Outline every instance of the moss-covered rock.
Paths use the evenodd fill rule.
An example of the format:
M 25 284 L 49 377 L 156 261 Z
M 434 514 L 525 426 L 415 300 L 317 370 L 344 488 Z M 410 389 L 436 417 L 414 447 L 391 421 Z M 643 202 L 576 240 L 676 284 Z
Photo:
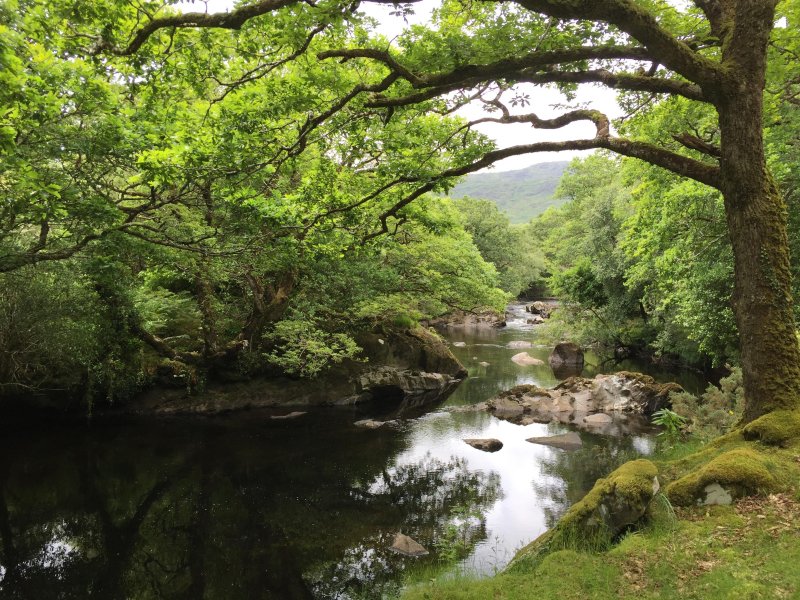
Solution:
M 643 517 L 650 502 L 659 489 L 656 466 L 648 460 L 640 459 L 624 464 L 605 478 L 598 480 L 590 492 L 580 501 L 572 506 L 553 528 L 519 551 L 509 566 L 510 571 L 523 567 L 528 569 L 542 561 L 548 554 L 565 549 L 582 550 L 596 550 L 608 547 L 619 534 Z
M 705 503 L 708 489 L 716 484 L 722 488 L 733 498 L 741 497 L 763 491 L 769 491 L 777 488 L 777 481 L 772 474 L 764 457 L 751 448 L 738 448 L 721 454 L 703 466 L 672 483 L 666 488 L 666 493 L 672 503 L 679 506 L 687 506 Z
M 743 436 L 749 440 L 758 440 L 769 445 L 785 445 L 790 442 L 800 440 L 800 410 L 782 410 L 769 413 L 747 424 L 742 430 Z

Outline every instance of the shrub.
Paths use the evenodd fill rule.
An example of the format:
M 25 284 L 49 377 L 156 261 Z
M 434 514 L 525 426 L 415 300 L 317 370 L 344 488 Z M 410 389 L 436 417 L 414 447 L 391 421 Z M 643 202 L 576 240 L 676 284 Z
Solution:
M 700 398 L 686 392 L 674 393 L 670 395 L 674 412 L 686 419 L 685 431 L 703 439 L 711 439 L 719 436 L 730 430 L 741 418 L 744 406 L 744 391 L 742 383 L 741 368 L 733 368 L 729 376 L 721 380 L 719 387 L 710 384 Z

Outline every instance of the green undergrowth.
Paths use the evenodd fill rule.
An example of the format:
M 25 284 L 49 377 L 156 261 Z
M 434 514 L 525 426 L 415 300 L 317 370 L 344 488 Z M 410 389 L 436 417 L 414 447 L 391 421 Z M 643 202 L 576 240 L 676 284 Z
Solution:
M 695 441 L 673 447 L 654 458 L 663 488 L 650 505 L 648 522 L 622 536 L 618 544 L 605 551 L 564 549 L 553 552 L 537 563 L 515 562 L 515 567 L 489 579 L 460 578 L 412 586 L 405 590 L 404 600 L 470 599 L 628 599 L 800 599 L 800 481 L 800 442 L 779 448 L 745 440 L 737 431 L 699 448 Z M 727 506 L 679 506 L 669 500 L 670 486 L 685 492 L 708 477 L 732 474 L 758 484 L 752 489 L 759 495 L 742 498 Z

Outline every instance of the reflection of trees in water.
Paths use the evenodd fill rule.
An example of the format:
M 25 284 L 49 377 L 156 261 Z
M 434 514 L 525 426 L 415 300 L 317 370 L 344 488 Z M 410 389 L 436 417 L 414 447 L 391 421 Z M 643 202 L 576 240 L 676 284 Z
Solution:
M 470 529 L 467 541 L 471 548 L 486 537 L 485 512 L 501 496 L 500 479 L 497 473 L 471 472 L 463 458 L 453 456 L 446 462 L 427 454 L 416 462 L 397 465 L 387 468 L 371 481 L 356 481 L 351 494 L 363 501 L 366 510 L 394 513 L 392 526 L 359 542 L 346 550 L 341 560 L 316 569 L 310 577 L 315 581 L 315 594 L 321 598 L 380 598 L 399 589 L 401 572 L 419 561 L 398 556 L 389 549 L 396 532 L 401 531 L 415 539 L 431 550 L 436 546 L 454 515 L 480 515 L 478 524 Z M 436 559 L 432 554 L 424 563 Z
M 285 600 L 339 596 L 341 590 L 368 590 L 402 570 L 404 559 L 388 553 L 394 532 L 401 529 L 426 543 L 434 539 L 452 506 L 462 504 L 485 509 L 499 494 L 498 476 L 468 473 L 463 460 L 437 461 L 428 456 L 416 463 L 386 469 L 402 444 L 402 439 L 369 431 L 352 444 L 352 429 L 339 434 L 308 428 L 237 431 L 208 426 L 173 426 L 157 432 L 149 426 L 87 435 L 68 431 L 30 441 L 22 437 L 0 439 L 0 502 L 0 597 L 16 599 L 63 597 L 126 598 L 278 598 Z M 307 584 L 319 576 L 329 577 L 325 590 Z M 321 453 L 322 460 L 302 460 L 302 454 Z M 319 448 L 337 448 L 327 454 Z
M 568 451 L 554 449 L 541 459 L 541 471 L 543 479 L 533 482 L 534 489 L 541 499 L 547 527 L 551 528 L 570 506 L 582 499 L 598 479 L 604 477 L 623 463 L 641 456 L 634 444 L 634 436 L 608 437 L 581 433 L 584 446 L 578 450 Z

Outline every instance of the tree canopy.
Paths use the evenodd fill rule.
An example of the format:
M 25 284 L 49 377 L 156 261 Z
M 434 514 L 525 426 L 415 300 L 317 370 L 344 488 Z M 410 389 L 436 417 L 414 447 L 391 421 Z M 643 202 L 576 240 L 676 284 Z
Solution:
M 748 435 L 774 438 L 768 413 L 795 414 L 800 393 L 800 357 L 794 327 L 785 200 L 767 163 L 764 142 L 765 115 L 778 115 L 796 99 L 795 49 L 796 3 L 756 0 L 698 0 L 683 7 L 653 0 L 526 0 L 476 3 L 446 0 L 435 10 L 430 26 L 410 26 L 393 41 L 376 34 L 356 3 L 273 0 L 240 3 L 226 13 L 182 12 L 171 3 L 103 1 L 94 4 L 22 1 L 5 6 L 9 24 L 0 33 L 4 70 L 3 148 L 7 157 L 0 179 L 11 206 L 2 217 L 0 270 L 13 271 L 29 265 L 71 257 L 91 246 L 94 254 L 110 243 L 137 255 L 140 241 L 152 252 L 184 251 L 196 258 L 190 271 L 195 290 L 229 279 L 211 277 L 217 257 L 237 256 L 219 269 L 236 271 L 254 301 L 244 327 L 223 344 L 210 326 L 213 303 L 198 301 L 205 320 L 203 350 L 177 351 L 129 319 L 128 326 L 164 354 L 192 361 L 193 352 L 208 357 L 229 351 L 284 310 L 298 280 L 290 263 L 402 242 L 410 222 L 437 231 L 418 201 L 429 192 L 446 191 L 455 177 L 484 168 L 506 157 L 546 151 L 601 149 L 641 160 L 722 194 L 734 271 L 733 301 L 747 401 Z M 550 119 L 531 111 L 537 96 L 526 85 L 556 87 L 570 100 L 577 86 L 588 82 L 617 89 L 627 117 L 615 123 L 594 107 L 573 106 Z M 593 137 L 497 148 L 474 128 L 488 122 L 557 130 L 582 121 L 595 127 Z M 480 103 L 489 114 L 469 122 L 456 114 L 467 103 Z M 777 87 L 765 91 L 768 72 L 782 73 Z M 412 1 L 395 7 L 400 16 L 414 9 Z M 253 249 L 282 248 L 266 255 Z M 106 302 L 122 311 L 123 301 Z

